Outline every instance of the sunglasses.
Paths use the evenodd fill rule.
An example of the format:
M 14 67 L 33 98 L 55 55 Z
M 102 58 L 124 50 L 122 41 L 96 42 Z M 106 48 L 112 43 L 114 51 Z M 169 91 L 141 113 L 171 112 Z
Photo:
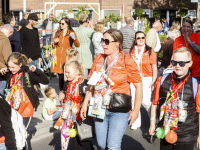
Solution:
M 181 61 L 178 62 L 178 61 L 171 60 L 171 64 L 174 66 L 177 66 L 178 63 L 180 67 L 184 67 L 186 63 L 190 63 L 190 61 L 185 61 L 187 62 Z
M 113 42 L 118 42 L 116 41 L 109 41 L 109 39 L 105 39 L 101 38 L 101 43 L 103 43 L 104 41 L 105 45 L 108 45 Z
M 66 23 L 60 23 L 60 25 L 64 25 Z
M 145 37 L 137 37 L 136 40 L 145 39 Z

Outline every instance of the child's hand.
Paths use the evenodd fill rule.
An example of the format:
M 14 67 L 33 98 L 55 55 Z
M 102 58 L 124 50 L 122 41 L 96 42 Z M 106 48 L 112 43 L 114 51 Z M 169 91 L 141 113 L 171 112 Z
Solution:
M 198 136 L 197 143 L 197 148 L 200 150 L 200 136 Z
M 59 110 L 56 106 L 55 110 L 58 111 Z
M 7 70 L 7 67 L 3 68 L 2 69 L 1 67 L 0 72 L 2 75 L 6 74 Z
M 29 68 L 30 71 L 34 72 L 36 69 L 37 68 L 33 65 L 32 64 Z
M 150 125 L 149 132 L 150 135 L 154 135 L 155 133 L 155 125 Z
M 65 98 L 65 94 L 62 92 L 60 92 L 58 97 L 59 97 L 60 102 L 61 101 Z

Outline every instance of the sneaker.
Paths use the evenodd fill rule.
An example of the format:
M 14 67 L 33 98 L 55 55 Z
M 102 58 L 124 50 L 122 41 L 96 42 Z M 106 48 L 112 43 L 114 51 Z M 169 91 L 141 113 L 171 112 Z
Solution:
M 98 150 L 96 145 L 93 145 L 94 150 Z

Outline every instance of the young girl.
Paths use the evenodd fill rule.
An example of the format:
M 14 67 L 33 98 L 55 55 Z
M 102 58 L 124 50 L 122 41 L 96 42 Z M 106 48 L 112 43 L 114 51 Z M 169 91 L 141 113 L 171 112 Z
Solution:
M 54 88 L 51 87 L 47 87 L 44 92 L 45 92 L 45 94 L 47 98 L 44 102 L 42 112 L 42 114 L 45 120 L 54 120 L 59 118 L 62 112 L 62 110 L 59 110 L 56 106 L 56 99 L 55 99 L 57 95 L 57 94 Z
M 77 121 L 80 120 L 80 102 L 81 104 L 84 98 L 87 86 L 87 81 L 84 76 L 84 69 L 83 64 L 78 61 L 70 61 L 65 64 L 65 75 L 67 79 L 67 80 L 64 84 L 64 90 L 59 93 L 59 97 L 60 101 L 62 101 L 64 108 L 63 112 L 60 117 L 55 126 L 56 129 L 60 128 L 61 130 L 61 140 L 62 150 L 66 150 L 68 146 L 69 140 L 70 139 L 68 135 L 69 133 L 69 129 L 72 127 L 75 120 Z M 77 150 L 81 150 L 83 146 L 84 147 L 89 150 L 92 150 L 93 148 L 92 144 L 88 141 L 80 142 L 77 136 L 74 139 L 74 149 Z M 74 122 L 73 118 L 75 118 Z
M 37 94 L 34 88 L 34 84 L 37 83 L 47 84 L 50 82 L 49 81 L 45 74 L 34 66 L 30 66 L 30 67 L 26 66 L 27 64 L 27 60 L 26 56 L 21 54 L 22 53 L 14 52 L 8 58 L 7 62 L 9 71 L 6 72 L 2 70 L 0 70 L 1 75 L 0 78 L 2 78 L 6 79 L 7 83 L 6 89 L 5 90 L 5 94 L 6 100 L 11 106 L 13 108 L 19 112 L 19 113 L 23 118 L 23 122 L 26 128 L 28 129 L 29 124 L 34 112 L 34 107 L 36 110 L 39 104 L 39 99 Z M 30 140 L 31 139 L 27 138 L 28 146 L 28 150 L 31 150 Z
M 66 62 L 73 60 L 77 60 L 79 53 L 77 50 L 73 49 L 67 49 L 66 52 Z M 68 80 L 67 79 L 65 73 L 65 66 L 64 68 L 64 81 Z

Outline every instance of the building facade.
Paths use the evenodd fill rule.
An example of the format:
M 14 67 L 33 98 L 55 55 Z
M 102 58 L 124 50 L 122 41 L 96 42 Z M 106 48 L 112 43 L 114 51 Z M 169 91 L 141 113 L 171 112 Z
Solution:
M 189 15 L 193 17 L 195 19 L 198 14 L 199 10 L 197 10 L 198 6 L 198 4 L 196 3 L 192 3 L 191 0 L 136 0 L 84 0 L 27 0 L 26 3 L 26 11 L 34 12 L 37 13 L 40 19 L 43 20 L 47 17 L 49 16 L 45 15 L 45 2 L 51 2 L 51 4 L 46 4 L 46 13 L 51 13 L 55 15 L 57 15 L 63 11 L 63 9 L 72 9 L 76 13 L 78 5 L 79 6 L 83 6 L 87 4 L 89 4 L 92 8 L 88 7 L 91 13 L 91 17 L 93 18 L 94 22 L 100 19 L 101 20 L 103 19 L 111 13 L 116 13 L 117 15 L 126 17 L 131 16 L 135 16 L 135 10 L 136 8 L 140 8 L 144 9 L 144 16 L 148 18 L 153 18 L 153 10 L 156 9 L 160 9 L 161 11 L 161 18 L 166 18 L 169 22 L 179 17 L 177 13 L 178 10 L 183 8 L 187 8 L 189 11 Z M 10 11 L 14 11 L 16 18 L 17 16 L 16 20 L 20 20 L 22 18 L 23 6 L 23 1 L 25 0 L 10 0 Z M 60 2 L 65 3 L 63 2 L 72 3 L 85 3 L 83 4 L 58 4 L 53 8 L 52 8 L 55 4 L 56 2 Z M 91 4 L 94 3 L 96 4 Z

